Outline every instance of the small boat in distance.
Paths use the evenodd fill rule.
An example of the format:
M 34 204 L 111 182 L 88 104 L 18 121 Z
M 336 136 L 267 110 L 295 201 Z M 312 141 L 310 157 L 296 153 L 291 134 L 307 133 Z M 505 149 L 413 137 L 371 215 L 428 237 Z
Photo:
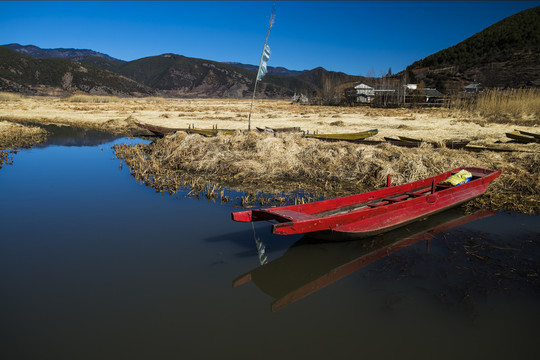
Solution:
M 219 134 L 231 135 L 235 134 L 236 130 L 230 129 L 206 129 L 194 128 L 190 128 L 186 130 L 188 134 L 197 134 L 202 135 L 206 137 L 211 137 L 216 136 Z
M 391 187 L 389 175 L 387 187 L 379 190 L 338 198 L 319 201 L 305 204 L 255 210 L 232 212 L 233 221 L 247 222 L 267 220 L 278 222 L 272 226 L 272 233 L 281 235 L 302 234 L 334 240 L 351 237 L 366 237 L 378 234 L 407 224 L 425 216 L 431 215 L 458 205 L 479 196 L 485 192 L 490 182 L 499 176 L 502 171 L 468 167 L 461 167 L 438 175 L 414 182 Z M 472 175 L 469 182 L 456 186 L 443 184 L 444 180 L 464 169 Z
M 533 142 L 540 143 L 540 135 L 528 132 L 518 130 L 514 130 L 514 131 L 507 133 L 506 134 L 507 137 L 513 140 L 517 141 L 521 143 L 529 143 Z
M 444 146 L 449 149 L 461 149 L 465 147 L 469 142 L 468 140 L 444 140 L 440 142 L 432 141 L 428 141 L 421 139 L 413 138 L 402 136 L 388 136 L 384 137 L 385 141 L 393 145 L 405 147 L 420 147 L 422 143 L 426 143 L 436 148 L 440 148 Z
M 312 134 L 304 134 L 304 137 L 309 138 L 314 138 L 322 140 L 333 141 L 359 141 L 375 135 L 379 132 L 377 129 L 373 129 L 367 131 L 352 133 L 347 133 L 325 134 L 320 134 L 316 133 Z
M 397 136 L 399 140 L 403 141 L 416 142 L 429 142 L 422 139 L 413 138 L 402 136 Z
M 301 132 L 301 131 L 300 127 L 291 127 L 273 128 L 267 127 L 263 128 L 257 127 L 257 130 L 261 132 L 279 133 L 288 132 Z
M 537 139 L 540 139 L 540 134 L 533 133 L 520 130 L 516 130 L 516 129 L 513 131 L 518 131 L 523 135 L 531 136 Z
M 399 136 L 385 136 L 384 139 L 387 142 L 393 145 L 405 147 L 420 147 L 422 143 L 422 141 L 417 139 L 414 139 L 414 141 L 404 140 L 403 137 Z
M 137 122 L 136 125 L 141 128 L 145 129 L 153 133 L 154 135 L 162 137 L 166 135 L 174 133 L 178 131 L 187 131 L 187 129 L 177 128 L 169 128 L 155 125 L 147 124 L 141 122 Z
M 469 144 L 464 147 L 464 150 L 475 152 L 487 151 L 500 152 L 514 152 L 519 150 L 516 150 L 504 148 L 489 146 L 475 145 Z
M 216 136 L 218 133 L 221 134 L 231 135 L 235 133 L 236 130 L 230 129 L 219 129 L 215 128 L 211 129 L 203 129 L 191 127 L 185 128 L 171 128 L 154 125 L 146 124 L 139 121 L 136 125 L 153 133 L 154 135 L 162 137 L 179 131 L 183 131 L 189 134 L 199 134 L 207 137 Z

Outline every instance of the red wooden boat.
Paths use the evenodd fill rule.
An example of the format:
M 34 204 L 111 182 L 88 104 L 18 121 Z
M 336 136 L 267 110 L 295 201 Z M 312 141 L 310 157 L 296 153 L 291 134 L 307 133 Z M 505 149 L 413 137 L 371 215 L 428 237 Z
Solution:
M 375 235 L 405 225 L 422 217 L 442 211 L 470 200 L 484 193 L 490 182 L 499 176 L 502 171 L 468 167 L 461 167 L 429 178 L 397 186 L 390 186 L 390 175 L 388 179 L 388 186 L 380 190 L 333 199 L 298 205 L 237 212 L 232 212 L 232 220 L 246 222 L 268 220 L 278 222 L 272 226 L 272 232 L 279 235 L 306 234 L 313 236 L 337 239 L 341 236 L 365 237 Z M 442 184 L 440 183 L 461 170 L 468 170 L 472 175 L 472 179 L 467 183 L 456 186 Z

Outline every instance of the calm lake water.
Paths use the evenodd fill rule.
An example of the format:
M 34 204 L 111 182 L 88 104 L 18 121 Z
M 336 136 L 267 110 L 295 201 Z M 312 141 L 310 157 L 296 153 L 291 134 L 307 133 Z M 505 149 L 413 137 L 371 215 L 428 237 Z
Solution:
M 537 344 L 540 333 L 540 217 L 482 211 L 466 217 L 460 210 L 450 211 L 373 239 L 352 242 L 326 243 L 299 236 L 284 237 L 271 234 L 269 223 L 234 223 L 229 214 L 237 209 L 234 203 L 223 204 L 176 195 L 160 194 L 138 183 L 113 155 L 112 144 L 147 140 L 118 138 L 95 132 L 70 132 L 64 129 L 43 146 L 17 152 L 13 165 L 0 169 L 0 359 L 8 359 L 388 359 L 537 359 L 540 353 Z

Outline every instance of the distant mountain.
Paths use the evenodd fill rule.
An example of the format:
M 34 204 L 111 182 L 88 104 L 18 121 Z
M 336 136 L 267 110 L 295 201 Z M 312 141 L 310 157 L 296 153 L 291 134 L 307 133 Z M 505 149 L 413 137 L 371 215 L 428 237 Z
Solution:
M 199 96 L 240 98 L 245 96 L 249 90 L 251 82 L 251 72 L 220 63 L 207 60 L 192 58 L 174 54 L 164 54 L 157 56 L 152 56 L 124 63 L 115 69 L 116 72 L 171 96 Z
M 245 98 L 251 97 L 258 66 L 236 63 L 224 63 L 172 54 L 164 54 L 126 62 L 92 50 L 78 49 L 44 49 L 31 45 L 9 44 L 0 51 L 5 56 L 0 61 L 0 90 L 33 93 L 46 86 L 65 93 L 76 91 L 95 93 L 140 94 L 157 93 L 167 96 Z M 295 93 L 307 95 L 311 98 L 329 97 L 329 91 L 333 91 L 339 87 L 341 82 L 352 82 L 359 81 L 364 78 L 326 71 L 322 68 L 300 71 L 289 70 L 282 67 L 268 67 L 268 72 L 257 87 L 257 98 L 291 98 Z M 17 56 L 8 49 L 14 50 L 22 56 L 21 64 L 17 64 Z M 92 71 L 84 77 L 79 76 L 85 71 Z M 33 77 L 28 74 L 33 71 L 33 75 L 40 74 Z M 128 78 L 134 81 L 127 84 Z M 22 64 L 26 64 L 26 68 L 21 68 Z M 120 75 L 116 78 L 112 73 Z M 73 80 L 68 81 L 71 75 Z
M 91 50 L 85 49 L 61 48 L 47 49 L 43 49 L 33 45 L 23 45 L 12 43 L 13 44 L 2 45 L 8 48 L 23 54 L 31 56 L 35 58 L 64 58 L 78 61 L 85 58 L 92 57 L 102 58 L 103 59 L 114 62 L 124 62 L 108 55 Z
M 149 57 L 125 63 L 116 68 L 116 72 L 171 96 L 184 96 L 191 97 L 195 96 L 245 98 L 249 98 L 252 94 L 256 72 L 245 68 L 208 60 L 187 57 L 175 54 L 164 54 L 162 55 Z M 312 84 L 301 79 L 297 76 L 284 76 L 267 74 L 258 85 L 258 97 L 275 98 L 290 98 L 295 92 L 302 93 L 311 93 L 318 90 Z
M 91 94 L 107 94 L 124 96 L 147 95 L 155 94 L 154 90 L 131 79 L 93 65 L 85 65 L 69 59 L 61 58 L 35 58 L 10 49 L 6 47 L 0 46 L 0 91 L 18 92 L 28 94 L 69 94 L 79 91 Z
M 427 85 L 447 88 L 458 87 L 468 82 L 479 82 L 488 87 L 501 86 L 522 87 L 535 80 L 540 80 L 540 7 L 535 7 L 506 18 L 476 34 L 456 45 L 438 52 L 414 63 L 407 67 L 407 71 L 418 80 L 423 80 Z
M 277 67 L 267 66 L 267 74 L 271 75 L 292 76 L 296 76 L 301 74 L 305 72 L 307 70 L 301 71 L 293 70 L 289 70 L 283 67 Z M 224 62 L 224 64 L 226 64 L 256 72 L 258 71 L 258 66 L 254 65 L 245 64 L 234 62 Z

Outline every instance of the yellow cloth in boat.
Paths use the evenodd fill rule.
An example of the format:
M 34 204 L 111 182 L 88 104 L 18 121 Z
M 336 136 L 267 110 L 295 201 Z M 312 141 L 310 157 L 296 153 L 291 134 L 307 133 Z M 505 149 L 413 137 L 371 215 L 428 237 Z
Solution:
M 441 184 L 448 184 L 454 186 L 460 185 L 465 183 L 471 180 L 472 176 L 472 174 L 468 171 L 464 170 L 460 170 L 459 172 L 451 176 L 442 182 Z

